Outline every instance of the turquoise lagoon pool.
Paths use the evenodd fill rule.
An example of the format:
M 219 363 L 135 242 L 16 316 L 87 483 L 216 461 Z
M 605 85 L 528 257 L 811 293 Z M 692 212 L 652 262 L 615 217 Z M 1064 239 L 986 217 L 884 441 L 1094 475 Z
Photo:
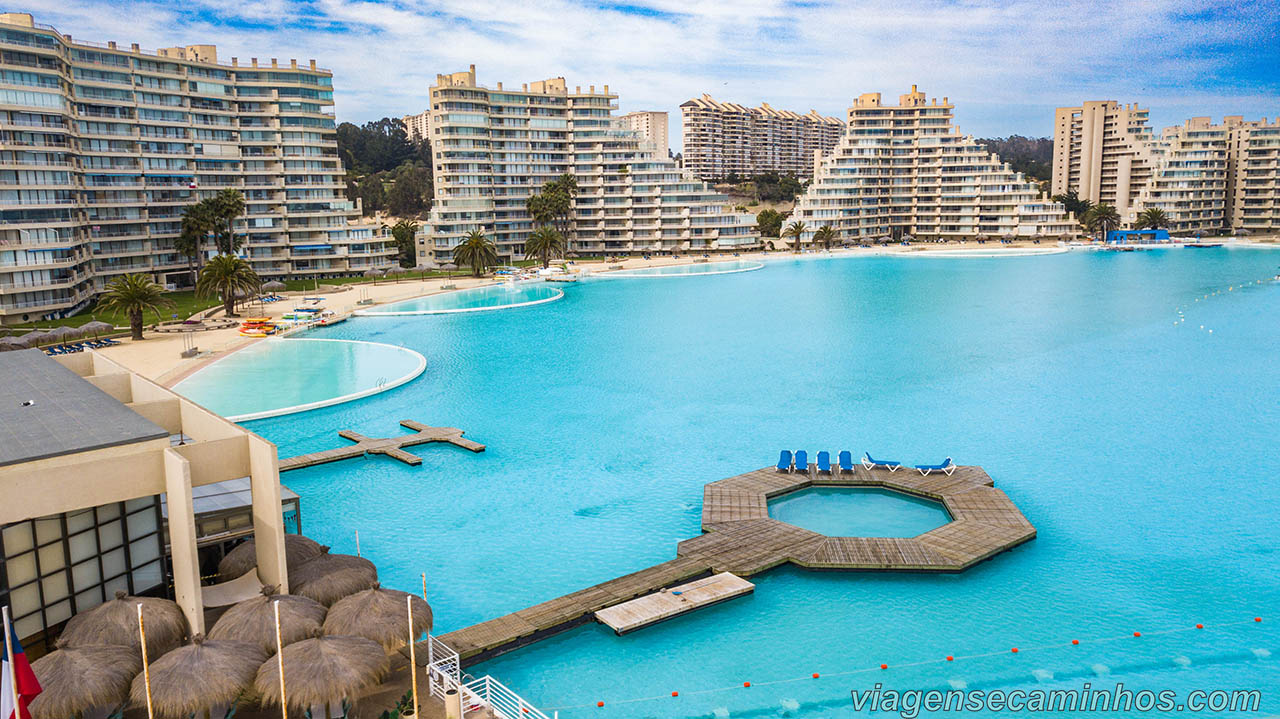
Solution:
M 312 338 L 274 338 L 254 343 L 203 368 L 175 385 L 175 390 L 213 411 L 236 420 L 246 420 L 295 413 L 352 400 L 397 387 L 419 376 L 426 367 L 426 359 L 419 353 L 409 349 L 380 343 Z
M 940 503 L 889 490 L 864 488 L 812 487 L 770 499 L 768 505 L 769 515 L 778 520 L 830 536 L 865 537 L 913 537 L 952 521 L 950 515 Z
M 420 468 L 376 457 L 288 472 L 283 481 L 302 496 L 305 531 L 339 551 L 355 552 L 354 531 L 387 585 L 416 591 L 425 572 L 438 634 L 491 618 L 675 557 L 676 542 L 697 535 L 704 483 L 775 463 L 779 449 L 852 449 L 919 464 L 946 456 L 983 466 L 1040 531 L 1036 540 L 958 575 L 811 572 L 784 567 L 757 576 L 755 594 L 621 637 L 591 623 L 469 669 L 492 674 L 541 707 L 570 717 L 853 716 L 848 691 L 881 682 L 899 688 L 1029 689 L 1123 684 L 1130 689 L 1261 688 L 1264 715 L 1280 711 L 1280 601 L 1280 451 L 1280 286 L 1267 280 L 1280 268 L 1280 251 L 1168 250 L 959 260 L 877 257 L 778 260 L 757 271 L 668 283 L 596 282 L 572 284 L 563 300 L 519 311 L 416 317 L 359 318 L 309 335 L 406 345 L 430 359 L 424 375 L 393 391 L 296 415 L 245 423 L 278 444 L 282 457 L 338 445 L 338 427 L 378 436 L 397 433 L 400 418 L 459 427 L 489 448 L 479 456 L 448 446 L 419 447 Z
M 563 297 L 562 291 L 544 282 L 523 282 L 492 285 L 426 296 L 357 311 L 356 315 L 381 316 L 445 314 L 470 312 L 528 306 L 553 301 Z
M 596 274 L 595 277 L 612 278 L 650 278 L 683 277 L 739 273 L 762 269 L 765 265 L 759 262 L 730 260 L 725 261 L 637 268 Z

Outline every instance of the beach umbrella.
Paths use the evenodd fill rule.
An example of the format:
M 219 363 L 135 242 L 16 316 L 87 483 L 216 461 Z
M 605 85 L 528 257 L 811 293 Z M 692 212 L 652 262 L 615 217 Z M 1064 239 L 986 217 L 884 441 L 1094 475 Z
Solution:
M 224 556 L 218 565 L 218 572 L 225 580 L 239 577 L 257 566 L 256 547 L 254 540 L 250 539 L 237 546 Z M 284 534 L 286 566 L 295 567 L 328 552 L 329 548 L 307 537 L 297 534 Z
M 50 332 L 39 330 L 33 330 L 21 336 L 21 339 L 27 342 L 27 347 L 32 347 L 37 346 L 42 343 L 52 341 L 54 338 Z
M 30 344 L 21 337 L 0 337 L 0 351 L 7 351 L 27 348 Z
M 1252 234 L 1250 230 L 1246 229 L 1239 229 L 1234 232 L 1235 235 L 1240 236 L 1248 236 Z
M 286 289 L 285 283 L 275 280 L 266 282 L 262 285 L 262 289 L 270 291 L 281 291 Z
M 281 663 L 283 667 L 284 682 L 288 708 L 304 711 L 314 705 L 327 705 L 353 698 L 365 690 L 377 685 L 389 668 L 388 655 L 377 642 L 362 637 L 340 636 L 324 636 L 299 641 L 284 648 L 279 659 L 273 657 L 259 666 L 254 683 L 254 689 L 264 703 L 281 704 Z
M 31 667 L 42 688 L 42 692 L 31 701 L 29 709 L 33 719 L 65 719 L 79 716 L 96 707 L 115 708 L 127 699 L 131 682 L 141 670 L 141 657 L 133 647 L 114 645 L 94 645 L 68 648 L 63 640 L 59 640 L 57 649 L 32 663 Z
M 442 269 L 451 275 L 455 271 L 459 269 L 457 264 L 451 262 L 443 264 L 441 269 Z
M 149 657 L 157 657 L 182 644 L 188 633 L 187 619 L 175 602 L 162 598 L 129 596 L 118 590 L 114 599 L 72 617 L 67 623 L 60 638 L 69 647 L 105 645 L 120 645 L 139 651 L 140 647 L 137 604 L 141 604 L 147 631 L 147 651 Z
M 85 324 L 81 328 L 86 334 L 91 333 L 96 337 L 101 333 L 106 332 L 111 332 L 115 329 L 113 325 L 109 323 L 95 320 Z
M 170 651 L 149 665 L 149 675 L 151 704 L 156 715 L 173 719 L 185 719 L 202 710 L 207 718 L 212 707 L 232 704 L 253 685 L 258 669 L 268 657 L 268 653 L 254 643 L 225 640 L 208 640 L 197 634 L 191 643 Z M 139 675 L 133 679 L 130 695 L 134 705 L 146 707 L 147 702 L 146 677 Z
M 373 284 L 376 286 L 377 282 L 377 278 L 381 277 L 383 275 L 383 271 L 377 268 L 373 268 L 371 267 L 364 272 L 363 276 L 374 280 Z
M 1016 239 L 1016 236 L 1012 233 L 1006 233 L 1003 235 L 1003 239 L 1008 240 L 1012 240 Z
M 321 630 L 327 609 L 321 604 L 304 596 L 276 594 L 277 587 L 264 587 L 261 595 L 239 602 L 228 609 L 216 622 L 208 635 L 209 640 L 235 640 L 254 643 L 270 655 L 275 653 L 276 645 L 274 604 L 278 602 L 282 645 L 286 645 L 314 636 Z
M 61 342 L 80 337 L 84 334 L 83 330 L 79 328 L 75 328 L 67 326 L 60 326 L 49 332 L 49 336 Z
M 324 620 L 323 630 L 326 635 L 344 635 L 364 637 L 378 642 L 388 651 L 393 651 L 405 645 L 409 631 L 407 610 L 412 614 L 412 633 L 415 638 L 431 630 L 433 619 L 432 612 L 426 601 L 416 595 L 400 591 L 382 588 L 376 583 L 372 588 L 357 592 L 339 600 L 331 606 Z
M 292 594 L 308 597 L 326 606 L 330 606 L 344 597 L 373 587 L 378 583 L 376 569 L 370 561 L 357 556 L 340 554 L 324 554 L 301 565 L 290 573 L 289 577 Z

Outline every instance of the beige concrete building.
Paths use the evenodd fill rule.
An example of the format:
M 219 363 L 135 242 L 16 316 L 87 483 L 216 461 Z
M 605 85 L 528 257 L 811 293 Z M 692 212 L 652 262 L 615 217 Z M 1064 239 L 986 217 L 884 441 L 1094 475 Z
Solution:
M 282 496 L 275 445 L 91 351 L 52 357 L 39 350 L 0 352 L 0 528 L 0 603 L 11 605 L 17 634 L 24 639 L 43 638 L 72 616 L 112 598 L 116 590 L 136 594 L 171 594 L 186 615 L 192 634 L 204 632 L 204 609 L 248 598 L 264 584 L 278 584 L 287 592 Z M 202 535 L 197 510 L 199 499 L 226 482 L 239 483 L 235 490 L 249 495 L 243 522 L 256 538 L 257 570 L 220 585 L 202 585 L 198 544 L 243 535 L 226 525 L 213 536 Z
M 626 128 L 653 144 L 659 157 L 666 157 L 670 155 L 669 132 L 669 114 L 664 111 L 637 111 L 624 114 L 619 118 Z
M 1133 104 L 1123 105 L 1114 101 L 1091 101 L 1077 107 L 1058 108 L 1055 115 L 1052 191 L 1055 195 L 1074 189 L 1082 199 L 1114 206 L 1125 224 L 1135 223 L 1142 210 L 1155 207 L 1164 211 L 1174 234 L 1240 229 L 1266 233 L 1275 232 L 1275 186 L 1278 179 L 1273 146 L 1278 126 L 1231 115 L 1216 124 L 1208 117 L 1194 117 L 1155 136 L 1148 125 L 1148 111 Z
M 536 226 L 525 207 L 528 198 L 565 173 L 575 176 L 579 189 L 566 230 L 569 250 L 584 253 L 641 253 L 707 247 L 738 248 L 759 244 L 754 215 L 733 212 L 727 198 L 676 167 L 675 163 L 613 114 L 616 97 L 607 86 L 569 87 L 561 77 L 506 88 L 501 82 L 494 89 L 478 85 L 473 65 L 469 70 L 440 76 L 430 90 L 431 149 L 434 163 L 435 195 L 430 217 L 418 239 L 418 257 L 446 258 L 470 231 L 481 230 L 496 244 L 502 259 L 521 259 L 525 242 Z
M 61 317 L 84 307 L 118 274 L 146 273 L 165 286 L 189 283 L 188 260 L 175 250 L 184 206 L 232 187 L 245 196 L 246 212 L 237 227 L 245 241 L 242 253 L 263 278 L 350 275 L 393 262 L 397 249 L 376 225 L 359 224 L 360 210 L 345 198 L 344 169 L 337 155 L 331 72 L 309 62 L 250 59 L 221 62 L 213 45 L 196 45 L 149 52 L 132 46 L 74 40 L 20 12 L 0 14 L 0 261 L 0 324 Z
M 717 101 L 708 94 L 681 104 L 684 166 L 704 180 L 722 179 L 732 174 L 743 176 L 766 172 L 776 172 L 806 177 L 811 173 L 814 152 L 829 152 L 838 142 L 845 124 L 837 118 L 825 117 L 812 110 L 806 115 L 775 109 L 766 103 L 755 109 L 734 103 Z
M 831 153 L 815 157 L 813 181 L 798 199 L 791 220 L 803 220 L 809 228 L 802 242 L 811 242 L 813 234 L 822 224 L 833 227 L 841 241 L 910 235 L 921 240 L 1013 237 L 1055 239 L 1078 232 L 1077 222 L 1060 204 L 1051 201 L 1030 181 L 952 125 L 954 107 L 946 98 L 930 100 L 914 87 L 894 105 L 883 105 L 879 92 L 861 95 L 850 109 L 848 130 Z
M 430 135 L 429 122 L 430 112 L 426 111 L 415 115 L 407 115 L 400 118 L 406 128 L 406 132 L 410 141 L 420 141 L 428 139 Z

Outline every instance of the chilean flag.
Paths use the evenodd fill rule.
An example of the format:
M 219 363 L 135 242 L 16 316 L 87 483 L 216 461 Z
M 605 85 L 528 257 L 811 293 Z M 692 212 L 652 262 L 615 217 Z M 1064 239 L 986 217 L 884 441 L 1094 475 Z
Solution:
M 12 652 L 12 664 L 7 649 L 1 654 L 3 661 L 0 676 L 4 685 L 0 691 L 0 719 L 15 719 L 15 703 L 22 709 L 20 719 L 32 719 L 28 707 L 30 703 L 42 690 L 37 678 L 33 672 L 20 643 L 10 624 L 7 632 Z M 15 682 L 19 701 L 15 702 L 14 692 Z

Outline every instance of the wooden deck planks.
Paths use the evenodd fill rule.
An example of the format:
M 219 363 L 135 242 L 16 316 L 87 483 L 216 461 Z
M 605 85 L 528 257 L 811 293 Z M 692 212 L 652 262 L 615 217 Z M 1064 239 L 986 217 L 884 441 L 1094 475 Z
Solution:
M 596 619 L 610 627 L 619 635 L 655 624 L 689 612 L 751 593 L 755 589 L 753 584 L 728 572 L 718 574 L 640 597 L 595 612 Z
M 464 430 L 448 427 L 434 427 L 412 420 L 401 420 L 400 425 L 413 431 L 406 435 L 384 438 L 371 438 L 350 430 L 338 430 L 339 436 L 357 444 L 297 456 L 279 460 L 278 465 L 279 471 L 285 471 L 353 458 L 369 454 L 382 454 L 412 465 L 421 465 L 422 459 L 402 448 L 435 442 L 445 442 L 475 452 L 485 451 L 485 445 L 462 437 Z

